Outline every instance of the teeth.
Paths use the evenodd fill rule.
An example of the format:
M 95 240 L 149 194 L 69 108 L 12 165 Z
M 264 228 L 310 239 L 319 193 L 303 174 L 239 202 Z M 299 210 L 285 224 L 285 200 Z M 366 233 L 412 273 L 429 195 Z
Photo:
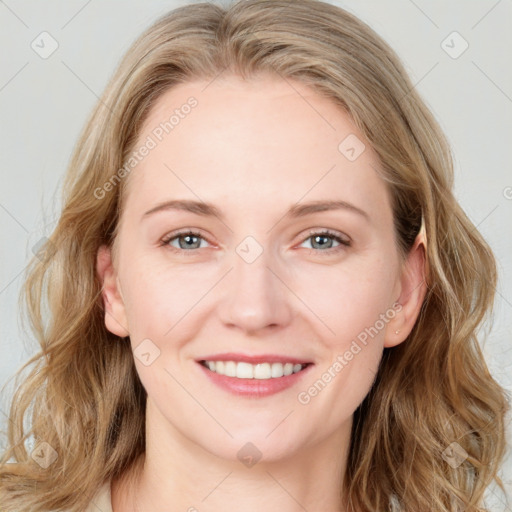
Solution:
M 288 363 L 262 363 L 254 365 L 246 362 L 222 361 L 205 361 L 202 363 L 212 371 L 221 375 L 243 379 L 264 379 L 278 378 L 296 373 L 302 370 L 307 365 Z
M 225 363 L 224 370 L 224 374 L 227 376 L 232 377 L 236 377 L 237 373 L 237 367 L 236 363 L 232 361 L 229 361 Z

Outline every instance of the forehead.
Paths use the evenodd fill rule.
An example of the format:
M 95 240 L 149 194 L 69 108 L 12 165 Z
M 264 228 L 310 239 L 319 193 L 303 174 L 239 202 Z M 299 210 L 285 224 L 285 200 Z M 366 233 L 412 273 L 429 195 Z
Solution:
M 225 201 L 229 205 L 264 207 L 275 206 L 276 201 L 291 204 L 301 200 L 330 199 L 350 199 L 355 203 L 377 210 L 388 203 L 386 188 L 376 172 L 379 162 L 375 153 L 341 107 L 301 82 L 268 75 L 245 81 L 237 76 L 219 77 L 213 81 L 201 80 L 180 84 L 166 91 L 153 106 L 144 124 L 135 147 L 139 148 L 150 140 L 152 148 L 129 175 L 128 203 L 138 209 L 151 207 L 160 200 L 177 198 L 202 199 L 213 202 Z M 351 145 L 359 155 L 356 159 L 347 157 L 346 151 Z

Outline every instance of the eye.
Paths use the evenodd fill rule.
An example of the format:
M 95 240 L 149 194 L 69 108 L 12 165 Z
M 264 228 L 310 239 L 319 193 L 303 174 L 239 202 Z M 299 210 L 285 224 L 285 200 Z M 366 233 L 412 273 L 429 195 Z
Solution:
M 344 248 L 351 246 L 351 241 L 342 237 L 340 234 L 327 230 L 318 231 L 312 231 L 303 243 L 312 239 L 312 247 L 308 252 L 318 254 L 319 252 L 328 255 L 336 253 Z M 185 231 L 171 233 L 162 239 L 160 243 L 162 246 L 166 246 L 179 253 L 188 252 L 193 252 L 201 248 L 201 241 L 207 241 L 199 232 L 192 230 L 183 230 Z M 340 245 L 332 247 L 333 241 L 329 242 L 329 239 L 333 240 Z M 178 246 L 172 244 L 176 241 Z
M 192 230 L 183 231 L 169 234 L 161 240 L 161 246 L 168 246 L 172 249 L 176 251 L 183 252 L 191 252 L 200 248 L 201 240 L 207 241 L 200 233 Z M 178 247 L 172 244 L 172 242 L 177 241 Z
M 348 238 L 344 238 L 338 233 L 327 230 L 323 230 L 319 232 L 312 231 L 303 243 L 312 240 L 311 244 L 313 248 L 308 251 L 311 253 L 326 253 L 326 255 L 330 255 L 351 246 L 351 242 Z M 340 245 L 332 247 L 332 243 L 329 239 L 336 241 Z

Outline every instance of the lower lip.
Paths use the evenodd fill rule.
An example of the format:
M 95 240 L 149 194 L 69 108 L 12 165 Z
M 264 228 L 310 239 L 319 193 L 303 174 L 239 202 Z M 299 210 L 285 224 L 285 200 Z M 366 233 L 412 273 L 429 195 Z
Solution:
M 234 377 L 224 376 L 210 370 L 201 363 L 197 363 L 211 381 L 221 388 L 239 396 L 264 397 L 280 392 L 291 387 L 299 381 L 309 370 L 314 365 L 310 364 L 299 372 L 290 375 L 277 378 L 265 379 L 241 379 Z

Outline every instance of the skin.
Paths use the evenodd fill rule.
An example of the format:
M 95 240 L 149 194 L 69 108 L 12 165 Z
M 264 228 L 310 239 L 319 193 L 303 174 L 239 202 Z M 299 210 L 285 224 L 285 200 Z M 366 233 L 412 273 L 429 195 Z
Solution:
M 376 171 L 380 162 L 368 143 L 360 157 L 350 162 L 337 148 L 349 133 L 365 140 L 343 110 L 302 83 L 264 74 L 249 81 L 233 76 L 181 84 L 164 93 L 151 110 L 139 138 L 138 148 L 157 125 L 193 95 L 199 103 L 137 166 L 129 176 L 125 208 L 121 217 L 116 260 L 107 246 L 98 250 L 97 269 L 103 283 L 106 328 L 120 336 L 129 336 L 132 349 L 148 338 L 161 353 L 148 367 L 135 357 L 136 368 L 147 393 L 147 450 L 137 479 L 127 473 L 111 485 L 114 512 L 153 510 L 180 511 L 343 511 L 339 490 L 345 470 L 353 413 L 371 388 L 384 348 L 401 344 L 413 328 L 427 288 L 424 283 L 425 245 L 420 235 L 405 261 L 399 259 L 388 190 Z M 250 354 L 286 354 L 315 362 L 308 375 L 289 389 L 267 397 L 238 397 L 213 385 L 195 361 L 210 354 L 229 351 Z M 401 308 L 307 405 L 299 402 L 297 394 L 308 390 L 349 348 L 358 335 L 399 302 Z M 160 211 L 141 221 L 142 214 L 161 202 L 172 199 L 201 200 L 215 204 L 225 216 L 224 220 L 176 210 Z M 368 218 L 348 209 L 318 212 L 296 220 L 284 216 L 290 206 L 314 200 L 344 200 L 367 212 Z M 264 252 L 250 264 L 235 251 L 247 236 L 252 236 Z M 174 238 L 166 247 L 159 242 L 167 235 L 188 227 L 201 232 L 202 238 L 192 240 L 194 250 L 188 249 L 186 240 Z M 257 464 L 247 468 L 237 457 L 238 451 L 249 441 L 262 453 Z M 317 244 L 310 234 L 328 228 L 351 242 L 350 248 L 329 237 Z

